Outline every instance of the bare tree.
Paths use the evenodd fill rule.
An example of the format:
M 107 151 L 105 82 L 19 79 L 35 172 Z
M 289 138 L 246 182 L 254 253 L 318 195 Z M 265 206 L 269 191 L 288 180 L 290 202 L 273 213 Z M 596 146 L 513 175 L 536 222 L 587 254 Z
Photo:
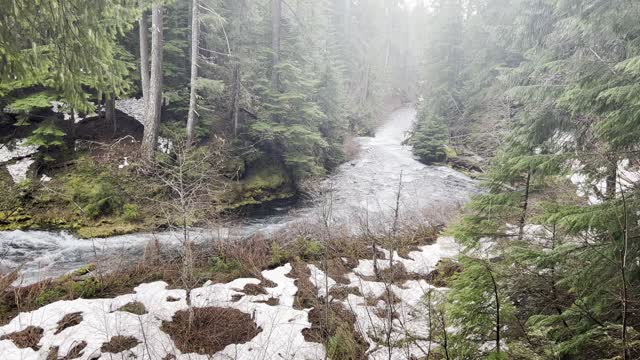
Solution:
M 163 49 L 163 8 L 161 3 L 157 2 L 152 5 L 152 36 L 151 59 L 151 69 L 148 100 L 145 112 L 145 118 L 144 123 L 145 127 L 142 145 L 143 158 L 149 162 L 153 161 L 157 143 L 161 114 L 163 73 L 162 75 Z
M 153 178 L 170 194 L 167 200 L 148 199 L 157 205 L 158 209 L 165 217 L 168 224 L 178 235 L 182 249 L 182 264 L 181 279 L 187 292 L 187 304 L 191 306 L 190 292 L 197 284 L 199 280 L 194 276 L 194 232 L 192 227 L 204 219 L 206 213 L 207 220 L 217 212 L 215 205 L 224 190 L 224 181 L 222 181 L 223 163 L 223 143 L 213 143 L 207 148 L 192 149 L 185 141 L 177 141 L 174 145 L 173 155 L 160 157 L 156 163 L 154 169 Z

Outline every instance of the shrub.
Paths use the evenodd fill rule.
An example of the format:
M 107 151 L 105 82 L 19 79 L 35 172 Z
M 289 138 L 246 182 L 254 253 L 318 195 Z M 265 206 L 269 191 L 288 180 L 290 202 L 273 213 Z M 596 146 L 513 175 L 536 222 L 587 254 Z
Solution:
M 67 183 L 67 191 L 74 202 L 80 205 L 85 215 L 91 218 L 97 218 L 101 216 L 114 214 L 120 211 L 122 207 L 122 200 L 118 191 L 109 178 L 103 175 L 99 175 L 91 178 L 82 175 L 72 175 Z
M 329 338 L 327 345 L 328 358 L 335 359 L 354 360 L 358 359 L 358 345 L 350 328 L 346 324 L 341 324 L 334 335 Z
M 44 161 L 53 161 L 54 159 L 48 154 L 51 150 L 63 148 L 65 144 L 63 138 L 67 135 L 51 121 L 45 121 L 27 138 L 26 144 L 38 146 L 43 152 L 42 157 Z
M 230 260 L 221 257 L 215 256 L 209 259 L 210 266 L 212 271 L 215 272 L 225 273 L 230 274 L 228 273 L 242 272 L 243 268 L 242 264 L 237 260 L 234 259 Z
M 66 294 L 65 290 L 60 287 L 53 287 L 43 291 L 36 297 L 35 302 L 38 307 L 40 307 L 54 302 L 63 299 Z
M 301 241 L 302 247 L 301 245 L 302 253 L 303 257 L 308 260 L 319 259 L 323 255 L 324 249 L 323 245 L 319 241 L 303 239 Z
M 136 221 L 140 219 L 139 206 L 134 204 L 128 204 L 130 203 L 123 205 L 123 218 L 126 220 L 131 222 Z
M 279 266 L 289 261 L 292 256 L 290 252 L 282 247 L 278 242 L 272 242 L 271 247 L 271 264 L 275 266 Z

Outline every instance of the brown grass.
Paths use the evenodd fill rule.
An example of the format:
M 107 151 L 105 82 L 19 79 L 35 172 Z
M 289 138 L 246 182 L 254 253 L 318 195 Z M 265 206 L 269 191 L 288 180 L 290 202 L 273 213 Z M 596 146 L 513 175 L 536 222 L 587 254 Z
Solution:
M 317 290 L 310 280 L 311 273 L 306 263 L 299 261 L 291 262 L 292 270 L 285 276 L 296 279 L 294 283 L 298 290 L 295 296 L 293 308 L 299 310 L 306 309 L 314 307 L 317 302 Z
M 365 298 L 366 305 L 371 307 L 375 307 L 381 301 L 385 303 L 386 304 L 399 304 L 402 300 L 396 296 L 393 292 L 394 291 L 390 291 L 388 292 L 386 291 L 378 297 L 369 296 Z
M 261 285 L 255 284 L 246 284 L 243 289 L 242 292 L 243 292 L 247 295 L 257 296 L 258 295 L 266 295 L 267 291 Z
M 382 319 L 389 319 L 389 311 L 390 311 L 389 307 L 385 306 L 384 308 L 376 307 L 373 312 L 375 315 Z M 394 311 L 391 315 L 391 319 L 400 319 L 400 317 L 398 313 Z
M 81 323 L 83 319 L 82 314 L 81 312 L 77 312 L 73 313 L 67 314 L 57 323 L 58 326 L 56 332 L 53 334 L 56 335 L 60 333 L 66 329 L 80 324 Z
M 1 337 L 0 336 L 0 340 L 11 340 L 18 348 L 22 349 L 27 348 L 31 348 L 36 351 L 39 349 L 38 345 L 43 335 L 44 330 L 39 327 L 30 326 L 23 330 L 8 334 Z
M 129 350 L 137 346 L 141 342 L 134 337 L 130 336 L 115 336 L 110 339 L 110 341 L 102 344 L 101 349 L 102 353 L 119 353 L 124 351 Z
M 82 356 L 82 350 L 87 347 L 87 345 L 86 341 L 81 341 L 72 347 L 64 358 L 61 359 L 66 360 L 76 359 Z
M 335 286 L 329 290 L 329 295 L 333 298 L 341 301 L 346 300 L 349 294 L 357 295 L 358 296 L 362 296 L 360 289 L 356 287 L 340 286 Z
M 139 302 L 135 301 L 137 302 L 131 302 L 126 304 L 118 309 L 117 311 L 128 312 L 137 315 L 141 316 L 142 315 L 147 314 L 146 308 L 145 307 L 143 303 Z
M 62 357 L 58 357 L 59 351 L 59 347 L 55 346 L 50 348 L 46 358 L 46 360 L 70 360 L 78 358 L 84 355 L 82 351 L 86 348 L 87 344 L 84 340 L 75 345 L 71 348 L 66 356 Z
M 197 353 L 203 355 L 212 355 L 224 349 L 227 345 L 244 343 L 252 339 L 262 331 L 256 324 L 250 315 L 234 309 L 215 307 L 193 308 L 193 320 L 189 325 L 189 310 L 178 311 L 171 321 L 163 321 L 162 330 L 170 336 L 178 349 L 184 353 Z
M 278 298 L 270 297 L 268 300 L 264 301 L 256 301 L 256 303 L 263 303 L 272 306 L 276 306 L 280 304 L 280 302 Z
M 348 333 L 352 334 L 356 344 L 355 355 L 355 359 L 367 359 L 366 352 L 369 346 L 355 328 L 356 319 L 354 314 L 348 310 L 340 303 L 330 303 L 328 307 L 325 303 L 313 308 L 309 313 L 309 320 L 312 324 L 311 328 L 303 329 L 302 333 L 306 341 L 326 344 L 332 336 L 336 335 L 337 331 L 341 328 L 346 329 Z
M 452 260 L 446 259 L 438 261 L 435 269 L 428 274 L 424 279 L 430 284 L 437 287 L 447 287 L 450 279 L 453 275 L 462 271 L 462 268 L 460 264 Z

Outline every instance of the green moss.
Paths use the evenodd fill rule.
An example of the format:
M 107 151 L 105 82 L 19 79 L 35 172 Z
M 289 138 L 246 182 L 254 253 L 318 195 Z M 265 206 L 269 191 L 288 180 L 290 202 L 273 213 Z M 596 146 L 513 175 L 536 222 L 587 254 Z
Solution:
M 457 158 L 458 156 L 457 152 L 456 152 L 455 148 L 454 148 L 450 146 L 444 146 L 444 151 L 446 155 L 447 159 Z
M 100 289 L 99 281 L 95 278 L 91 277 L 81 281 L 69 281 L 65 283 L 65 287 L 67 287 L 68 291 L 72 298 L 82 297 L 89 298 L 94 297 Z
M 86 275 L 90 273 L 96 269 L 96 265 L 94 264 L 89 264 L 75 270 L 72 274 L 75 276 L 82 276 Z
M 123 210 L 123 218 L 124 220 L 132 222 L 140 220 L 140 213 L 139 206 L 135 204 L 129 204 L 129 203 L 124 205 Z
M 30 214 L 26 213 L 24 209 L 18 207 L 15 211 L 9 212 L 0 212 L 0 231 L 8 231 L 26 229 L 30 228 L 34 223 L 33 218 Z
M 81 238 L 85 239 L 96 238 L 104 238 L 114 236 L 127 234 L 135 232 L 142 230 L 141 226 L 134 224 L 106 224 L 102 223 L 94 226 L 86 226 L 82 227 L 77 230 L 77 235 Z
M 229 206 L 230 209 L 236 209 L 252 205 L 259 205 L 273 201 L 289 199 L 295 197 L 296 191 L 287 172 L 283 166 L 271 161 L 257 161 L 250 168 L 249 174 L 246 178 L 239 182 L 234 190 L 234 194 Z
M 56 286 L 58 287 L 49 288 L 43 291 L 37 296 L 35 301 L 36 305 L 40 307 L 63 299 L 67 294 L 64 288 Z

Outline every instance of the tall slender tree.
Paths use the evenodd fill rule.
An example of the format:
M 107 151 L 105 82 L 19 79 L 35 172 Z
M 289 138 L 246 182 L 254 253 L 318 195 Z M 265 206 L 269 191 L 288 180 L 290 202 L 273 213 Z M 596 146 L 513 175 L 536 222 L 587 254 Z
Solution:
M 191 68 L 190 95 L 188 116 L 187 125 L 187 144 L 190 145 L 194 142 L 195 127 L 197 123 L 197 83 L 198 71 L 199 49 L 199 36 L 200 32 L 199 11 L 199 0 L 192 0 L 192 13 L 191 36 Z
M 161 3 L 157 2 L 152 5 L 152 33 L 151 56 L 151 67 L 149 91 L 149 100 L 145 110 L 145 126 L 142 147 L 143 158 L 149 162 L 153 162 L 156 148 L 161 117 L 162 98 L 163 68 L 163 7 Z

